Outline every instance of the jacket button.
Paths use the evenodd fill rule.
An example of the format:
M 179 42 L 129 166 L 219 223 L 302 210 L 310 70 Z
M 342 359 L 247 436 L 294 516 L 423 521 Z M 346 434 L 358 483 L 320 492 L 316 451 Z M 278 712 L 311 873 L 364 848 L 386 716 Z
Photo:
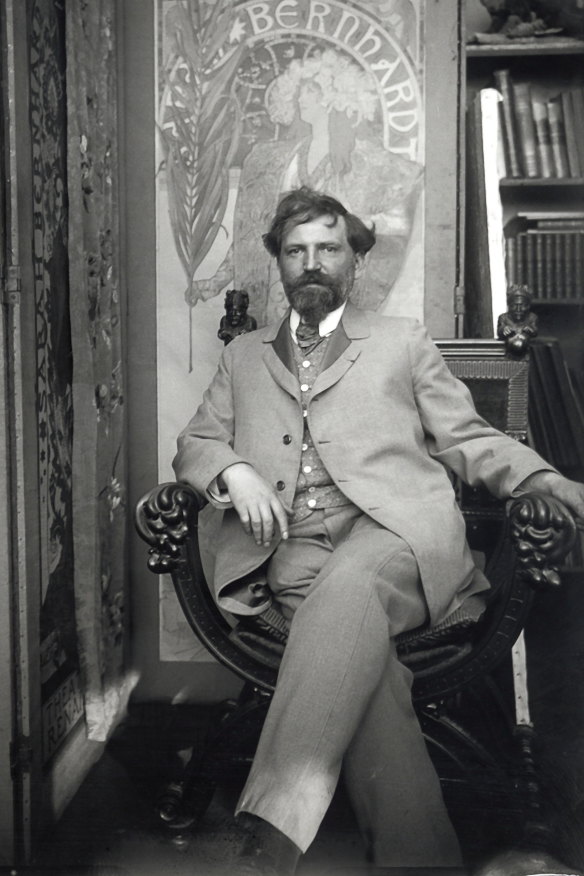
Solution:
M 285 434 L 282 439 L 282 440 L 285 445 L 289 445 L 292 441 L 292 439 L 291 435 L 287 434 Z
M 277 482 L 276 486 L 278 491 L 283 491 L 285 488 L 285 483 L 281 480 Z

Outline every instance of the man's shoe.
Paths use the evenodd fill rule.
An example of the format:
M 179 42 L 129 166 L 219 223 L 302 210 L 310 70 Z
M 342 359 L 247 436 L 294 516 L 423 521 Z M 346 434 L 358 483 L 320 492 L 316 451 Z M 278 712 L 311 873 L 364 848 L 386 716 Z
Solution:
M 240 852 L 233 864 L 231 872 L 232 876 L 293 876 L 300 856 L 300 850 L 286 835 L 264 820 L 244 813 L 238 820 L 246 829 L 247 834 Z

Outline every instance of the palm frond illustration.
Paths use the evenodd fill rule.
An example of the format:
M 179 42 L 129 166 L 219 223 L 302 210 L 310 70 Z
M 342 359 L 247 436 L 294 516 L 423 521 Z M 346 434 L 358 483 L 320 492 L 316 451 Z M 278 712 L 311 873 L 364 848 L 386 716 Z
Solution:
M 159 126 L 165 159 L 170 221 L 176 249 L 187 279 L 185 298 L 193 306 L 198 301 L 193 281 L 195 272 L 213 245 L 225 214 L 229 190 L 228 171 L 239 146 L 242 113 L 234 91 L 235 77 L 245 46 L 229 47 L 229 36 L 233 15 L 232 4 L 227 0 L 208 5 L 200 2 L 182 3 L 177 8 L 175 39 L 177 55 L 171 68 L 166 71 L 166 86 Z

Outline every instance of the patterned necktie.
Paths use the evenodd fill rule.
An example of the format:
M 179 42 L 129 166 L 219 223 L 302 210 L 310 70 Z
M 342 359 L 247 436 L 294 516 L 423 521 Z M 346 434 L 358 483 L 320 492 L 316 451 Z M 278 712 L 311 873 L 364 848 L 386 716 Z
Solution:
M 308 352 L 315 348 L 322 339 L 319 334 L 318 326 L 313 326 L 307 323 L 301 318 L 300 322 L 296 330 L 296 337 L 298 344 L 303 351 Z

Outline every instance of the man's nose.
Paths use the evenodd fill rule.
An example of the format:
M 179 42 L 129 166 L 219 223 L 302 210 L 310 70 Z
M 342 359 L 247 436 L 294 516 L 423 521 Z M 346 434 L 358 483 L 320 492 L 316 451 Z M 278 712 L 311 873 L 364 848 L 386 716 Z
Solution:
M 317 249 L 308 248 L 305 252 L 304 265 L 304 270 L 310 271 L 319 270 L 321 266 L 320 259 L 320 255 Z

